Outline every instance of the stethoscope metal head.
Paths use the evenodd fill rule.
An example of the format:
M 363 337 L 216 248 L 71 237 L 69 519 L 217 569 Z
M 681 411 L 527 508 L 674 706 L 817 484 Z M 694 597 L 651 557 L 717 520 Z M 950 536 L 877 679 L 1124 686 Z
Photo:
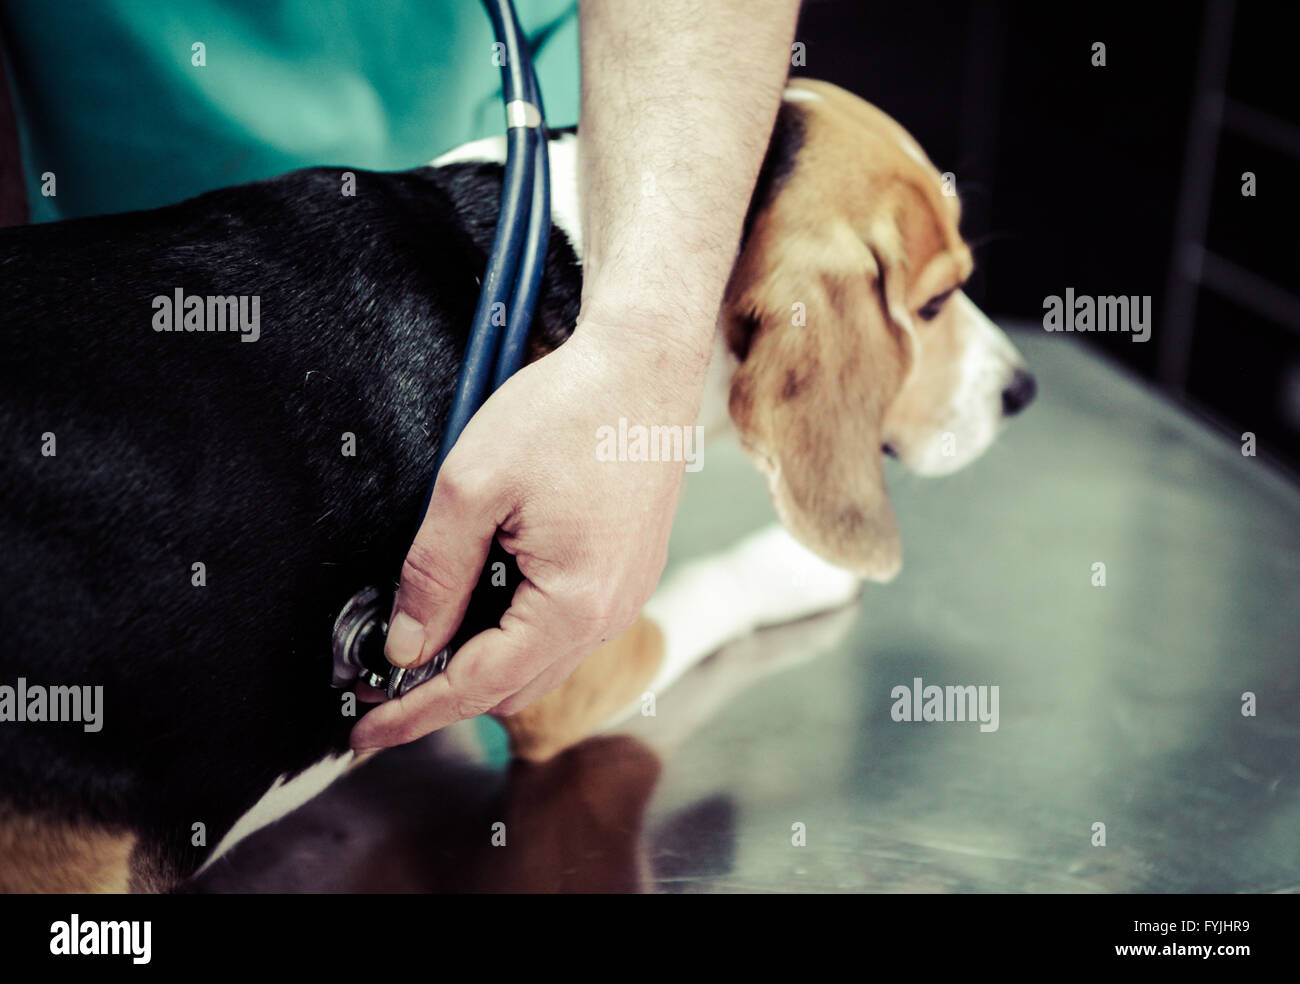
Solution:
M 446 646 L 430 661 L 420 666 L 409 668 L 395 667 L 385 659 L 384 648 L 387 630 L 386 612 L 391 609 L 392 600 L 376 587 L 365 587 L 349 599 L 335 620 L 332 633 L 333 670 L 332 686 L 345 690 L 360 682 L 386 694 L 389 699 L 400 696 L 444 671 L 450 659 L 450 651 Z

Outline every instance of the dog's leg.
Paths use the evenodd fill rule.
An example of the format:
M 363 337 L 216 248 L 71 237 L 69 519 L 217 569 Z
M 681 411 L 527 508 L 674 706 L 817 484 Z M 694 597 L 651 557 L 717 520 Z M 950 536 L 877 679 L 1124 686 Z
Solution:
M 563 685 L 519 713 L 501 719 L 511 739 L 513 753 L 518 757 L 539 762 L 636 712 L 645 694 L 658 694 L 723 645 L 762 627 L 791 621 L 847 604 L 859 592 L 860 582 L 854 575 L 829 565 L 796 542 L 782 527 L 774 526 L 754 534 L 723 554 L 687 564 L 659 589 L 629 631 L 593 652 Z
M 787 673 L 814 660 L 842 643 L 858 619 L 857 606 L 850 605 L 778 626 L 764 628 L 729 643 L 690 670 L 685 678 L 656 700 L 652 715 L 647 707 L 617 722 L 610 730 L 642 741 L 664 760 L 675 756 L 677 749 L 710 722 L 739 695 L 773 675 Z
M 647 689 L 654 693 L 662 692 L 694 666 L 727 643 L 761 628 L 787 623 L 845 605 L 859 593 L 861 582 L 857 576 L 831 565 L 797 542 L 783 527 L 774 524 L 744 538 L 727 552 L 687 564 L 661 587 L 647 605 L 644 613 L 662 627 L 666 652 L 659 670 Z

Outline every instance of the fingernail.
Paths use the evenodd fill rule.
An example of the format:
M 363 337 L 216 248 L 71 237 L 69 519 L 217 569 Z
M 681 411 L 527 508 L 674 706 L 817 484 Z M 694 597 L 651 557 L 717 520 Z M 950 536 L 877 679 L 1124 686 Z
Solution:
M 399 610 L 390 622 L 385 647 L 385 657 L 393 664 L 400 667 L 409 666 L 418 659 L 421 654 L 425 639 L 424 627 L 415 619 L 406 613 Z

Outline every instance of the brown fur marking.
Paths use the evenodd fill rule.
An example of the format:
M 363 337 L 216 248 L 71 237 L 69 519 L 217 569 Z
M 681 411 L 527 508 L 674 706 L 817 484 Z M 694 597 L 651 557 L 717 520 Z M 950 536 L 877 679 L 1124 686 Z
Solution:
M 625 633 L 594 651 L 575 671 L 563 685 L 518 713 L 499 719 L 509 734 L 513 756 L 531 761 L 544 761 L 582 740 L 610 721 L 613 716 L 639 698 L 661 664 L 664 650 L 662 633 L 654 622 L 641 615 Z
M 136 839 L 132 833 L 117 833 L 88 824 L 73 824 L 20 813 L 7 806 L 0 806 L 0 893 L 127 893 L 130 889 L 130 862 Z

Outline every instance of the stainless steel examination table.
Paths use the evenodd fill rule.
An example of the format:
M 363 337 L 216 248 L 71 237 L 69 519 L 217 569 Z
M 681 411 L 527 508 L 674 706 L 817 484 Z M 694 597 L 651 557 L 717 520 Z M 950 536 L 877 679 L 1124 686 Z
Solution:
M 506 767 L 472 723 L 377 757 L 295 813 L 248 839 L 196 880 L 199 891 L 320 890 L 483 890 L 1001 892 L 1273 892 L 1300 889 L 1300 491 L 1227 436 L 1208 430 L 1105 363 L 1072 337 L 1015 333 L 1040 382 L 1040 397 L 979 462 L 946 479 L 921 479 L 892 467 L 889 482 L 903 532 L 905 568 L 893 585 L 869 585 L 856 609 L 765 632 L 725 650 L 661 699 L 656 718 L 636 721 L 636 735 L 596 738 L 548 765 Z M 723 546 L 773 518 L 762 481 L 731 444 L 706 449 L 703 470 L 690 478 L 673 540 L 672 564 Z M 926 684 L 998 686 L 999 728 L 981 732 L 978 723 L 893 721 L 893 687 Z M 1105 564 L 1105 586 L 1093 585 L 1097 563 Z

